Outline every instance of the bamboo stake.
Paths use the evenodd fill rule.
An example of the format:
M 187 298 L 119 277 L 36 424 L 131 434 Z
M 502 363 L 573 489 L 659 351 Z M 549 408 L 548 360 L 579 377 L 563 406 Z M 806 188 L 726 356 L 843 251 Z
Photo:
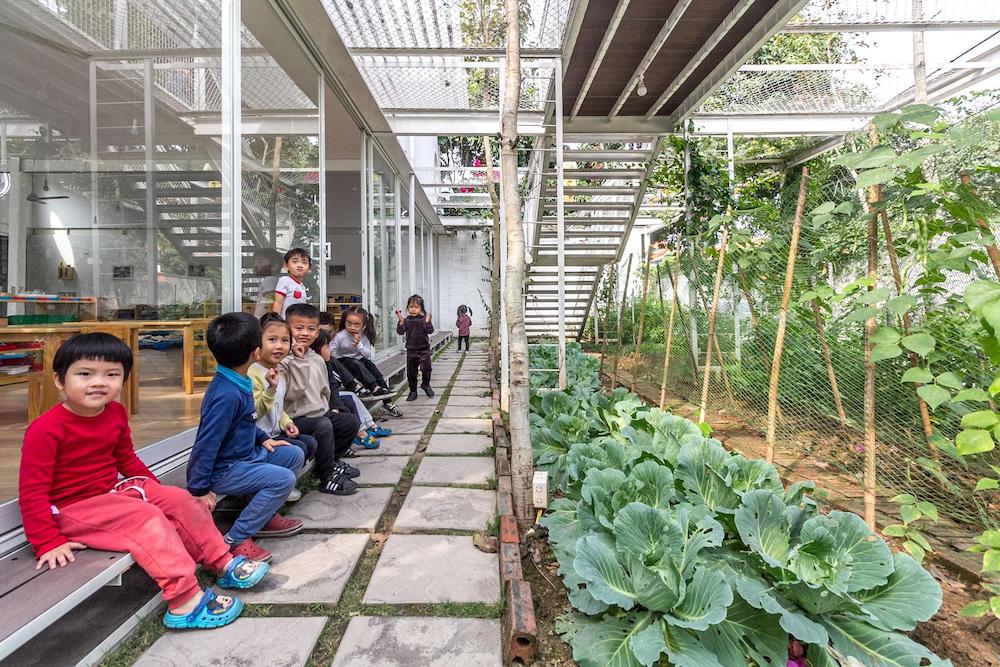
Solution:
M 894 245 L 891 229 L 886 211 L 880 211 L 882 227 L 897 295 L 903 295 L 903 284 L 897 256 Z M 930 452 L 935 461 L 940 461 L 940 456 L 937 448 L 933 441 L 933 429 L 930 419 L 928 407 L 925 401 L 917 394 L 916 396 L 924 434 Z M 909 313 L 904 313 L 902 320 L 904 336 L 909 335 L 911 320 Z M 916 353 L 910 351 L 908 356 L 911 367 L 919 367 L 919 361 Z M 919 389 L 922 383 L 914 383 L 914 390 Z
M 728 372 L 724 363 L 720 363 L 720 371 L 728 400 L 731 406 L 735 408 L 736 404 L 734 395 L 729 377 Z M 715 354 L 720 360 L 724 359 L 718 340 L 716 333 L 712 331 L 708 340 Z M 707 313 L 709 310 L 709 304 L 700 283 L 696 281 L 696 290 L 702 307 Z
M 637 360 L 640 354 L 644 331 L 646 312 L 645 306 L 648 293 L 649 277 L 652 251 L 650 247 L 646 253 L 645 269 L 643 279 L 642 297 L 640 303 L 640 315 L 634 356 Z M 630 391 L 635 392 L 636 388 L 637 372 L 638 366 L 635 366 L 632 374 L 632 381 L 630 384 Z
M 709 340 L 715 342 L 715 347 L 719 348 L 715 339 L 716 318 L 721 286 L 726 248 L 728 240 L 728 227 L 723 225 L 722 236 L 720 243 L 719 257 L 715 276 L 711 306 L 708 315 L 708 334 Z M 706 350 L 699 416 L 699 422 L 704 422 L 706 413 L 711 369 L 712 345 L 708 345 Z M 719 354 L 720 367 L 725 364 L 720 349 Z
M 628 258 L 624 284 L 623 285 L 622 297 L 617 325 L 617 334 L 616 349 L 612 373 L 611 384 L 612 391 L 616 388 L 617 382 L 617 375 L 622 345 L 622 322 L 624 318 L 624 313 L 627 302 L 628 291 L 631 268 L 633 255 L 631 253 Z
M 808 183 L 809 172 L 807 167 L 803 167 L 799 192 L 785 272 L 784 282 L 769 382 L 766 461 L 772 464 L 774 459 L 779 377 L 787 319 L 788 308 L 793 282 L 793 277 L 801 224 L 805 206 Z
M 599 372 L 599 376 L 603 377 L 605 362 L 607 357 L 608 337 L 608 332 L 610 324 L 610 313 L 612 309 L 612 305 L 613 301 L 610 294 L 605 310 L 605 315 L 604 322 L 601 361 Z M 607 271 L 606 278 L 609 283 L 612 279 L 612 271 L 610 265 Z
M 873 338 L 876 328 L 876 318 L 872 317 L 865 320 L 864 335 L 864 436 L 865 458 L 863 486 L 864 496 L 864 519 L 870 529 L 875 531 L 876 493 L 875 383 L 874 371 L 876 366 L 872 360 Z M 868 198 L 871 209 L 867 227 L 867 272 L 872 284 L 868 287 L 870 291 L 874 289 L 877 278 L 877 247 L 878 205 L 882 198 L 881 187 L 876 184 L 868 188 Z M 873 147 L 879 143 L 875 124 L 869 124 L 869 136 Z
M 756 310 L 753 298 L 745 275 L 742 269 L 737 265 L 737 272 L 738 282 L 742 292 L 747 301 L 751 319 L 752 326 L 756 332 L 759 326 L 759 316 Z M 770 375 L 771 369 L 771 358 L 768 354 L 763 342 L 758 335 L 754 335 L 754 342 L 766 370 Z M 780 403 L 777 406 L 777 420 L 781 422 L 786 422 Z
M 987 252 L 991 262 L 994 272 L 999 279 L 1000 277 L 1000 252 L 994 242 L 986 245 Z M 990 227 L 986 221 L 977 217 L 977 224 L 985 235 L 991 236 L 992 234 Z M 971 186 L 971 177 L 967 174 L 963 173 L 961 176 L 962 185 Z M 971 190 L 973 194 L 977 194 L 977 190 L 973 187 Z
M 836 410 L 841 427 L 847 427 L 846 416 L 842 403 L 837 380 L 830 351 L 825 335 L 818 299 L 812 299 L 812 308 L 823 360 L 826 367 L 827 373 Z
M 671 308 L 666 333 L 665 349 L 661 383 L 661 390 L 659 400 L 659 408 L 664 410 L 666 395 L 666 384 L 667 384 L 671 353 L 674 322 L 677 309 L 677 299 L 675 293 L 671 303 Z M 662 291 L 662 285 L 659 279 L 658 280 L 661 314 L 662 319 L 666 320 L 666 314 Z M 677 257 L 678 271 L 680 267 L 680 250 L 678 246 Z M 672 271 L 668 263 L 664 262 L 668 272 Z M 671 276 L 671 284 L 674 282 Z
M 687 323 L 684 313 L 680 306 L 678 291 L 679 282 L 681 275 L 681 250 L 679 245 L 676 253 L 677 271 L 676 281 L 672 273 L 668 270 L 668 277 L 671 282 L 671 286 L 673 294 L 673 306 L 677 311 L 680 318 L 682 327 L 686 327 Z M 690 366 L 692 371 L 693 382 L 696 387 L 699 383 L 699 380 L 697 359 L 691 345 L 686 345 L 687 350 L 691 358 L 691 362 Z

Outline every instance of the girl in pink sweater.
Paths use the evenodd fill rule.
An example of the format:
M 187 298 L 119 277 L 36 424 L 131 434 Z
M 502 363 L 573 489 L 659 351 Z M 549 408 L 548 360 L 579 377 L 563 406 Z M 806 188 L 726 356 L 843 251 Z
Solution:
M 459 305 L 457 312 L 456 326 L 458 330 L 458 351 L 461 352 L 463 339 L 465 343 L 465 350 L 469 352 L 469 339 L 472 322 L 471 315 L 471 310 L 465 305 Z

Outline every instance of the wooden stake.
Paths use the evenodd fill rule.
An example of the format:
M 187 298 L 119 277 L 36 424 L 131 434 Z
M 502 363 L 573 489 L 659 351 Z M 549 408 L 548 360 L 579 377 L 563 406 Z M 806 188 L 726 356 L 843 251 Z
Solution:
M 669 322 L 665 331 L 665 349 L 661 383 L 661 390 L 659 400 L 659 407 L 661 410 L 665 408 L 666 388 L 668 377 L 672 344 L 672 339 L 674 322 L 677 309 L 677 300 L 676 297 L 672 300 L 669 318 Z M 661 316 L 663 320 L 667 321 L 662 291 L 662 285 L 659 279 L 657 281 L 659 292 L 661 312 Z M 663 262 L 669 273 L 672 270 L 668 263 Z M 678 270 L 679 268 L 679 249 L 678 247 Z
M 833 398 L 839 422 L 842 427 L 846 427 L 846 415 L 842 405 L 838 384 L 829 348 L 825 336 L 819 303 L 818 299 L 812 299 L 812 309 L 821 349 L 821 353 L 825 364 Z
M 871 530 L 875 531 L 876 493 L 875 384 L 875 365 L 872 360 L 873 338 L 876 328 L 876 318 L 872 317 L 865 320 L 864 333 L 864 436 L 865 459 L 863 487 L 864 495 L 864 519 Z M 877 247 L 878 205 L 882 198 L 881 188 L 878 184 L 868 187 L 868 198 L 871 209 L 867 227 L 867 273 L 872 283 L 869 287 L 869 291 L 874 290 L 877 277 Z M 873 147 L 879 143 L 875 124 L 869 124 L 869 136 Z
M 786 266 L 783 289 L 769 382 L 766 461 L 771 464 L 774 460 L 779 378 L 783 345 L 787 323 L 787 313 L 793 282 L 793 277 L 801 224 L 805 206 L 809 173 L 807 167 L 803 167 L 799 192 Z
M 627 298 L 632 260 L 633 256 L 630 254 L 628 258 L 624 284 L 623 285 L 622 297 L 617 325 L 617 334 L 616 349 L 612 373 L 611 384 L 612 391 L 616 388 L 617 382 L 617 374 L 622 344 L 622 324 L 624 317 L 624 313 L 627 302 Z
M 1000 279 L 1000 252 L 994 242 L 986 245 L 987 252 L 991 262 L 995 275 Z M 992 235 L 990 227 L 983 219 L 977 218 L 977 224 L 981 229 L 984 234 L 988 236 Z M 967 174 L 961 174 L 961 181 L 963 185 L 971 186 L 971 177 Z M 972 188 L 972 194 L 978 193 L 975 188 Z
M 724 268 L 725 253 L 728 240 L 728 226 L 723 226 L 719 250 L 719 257 L 715 276 L 711 306 L 708 315 L 708 338 L 718 349 L 718 345 L 715 339 L 716 317 L 721 288 L 722 277 Z M 711 343 L 706 350 L 704 372 L 702 380 L 702 387 L 699 416 L 699 422 L 704 422 L 706 413 L 711 369 L 712 347 Z M 719 360 L 720 366 L 724 364 L 724 360 L 719 349 Z
M 643 338 L 646 313 L 646 300 L 648 293 L 649 277 L 652 251 L 651 248 L 646 252 L 645 269 L 643 279 L 642 297 L 640 303 L 640 318 L 639 322 L 634 356 L 638 359 L 640 353 Z M 632 381 L 630 384 L 630 391 L 636 392 L 637 371 L 637 367 L 634 367 L 632 375 Z
M 882 227 L 897 295 L 903 295 L 903 284 L 897 256 L 894 245 L 891 229 L 886 211 L 880 211 Z M 924 400 L 917 394 L 918 409 L 921 417 L 922 426 L 927 444 L 930 452 L 935 461 L 940 461 L 940 456 L 937 448 L 933 441 L 933 429 L 930 419 L 928 406 Z M 904 313 L 902 320 L 904 336 L 909 335 L 911 320 L 909 313 Z M 910 351 L 908 356 L 911 367 L 919 367 L 919 360 L 915 352 Z M 923 385 L 919 383 L 914 383 L 914 391 Z
M 720 372 L 729 403 L 735 409 L 736 405 L 734 395 L 729 377 L 728 372 L 724 363 L 720 363 Z M 697 270 L 696 272 L 696 291 L 702 307 L 707 313 L 710 309 L 710 305 L 698 280 Z M 712 332 L 708 339 L 709 343 L 714 351 L 714 353 L 720 360 L 724 359 L 718 340 L 716 333 Z

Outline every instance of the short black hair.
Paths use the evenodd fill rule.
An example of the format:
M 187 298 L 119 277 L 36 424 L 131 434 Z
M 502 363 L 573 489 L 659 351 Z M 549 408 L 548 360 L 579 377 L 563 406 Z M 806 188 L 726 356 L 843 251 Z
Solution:
M 124 379 L 127 380 L 133 365 L 133 356 L 131 350 L 122 340 L 108 333 L 96 332 L 92 333 L 77 334 L 65 341 L 57 350 L 53 362 L 53 369 L 59 379 L 60 383 L 64 383 L 69 367 L 75 362 L 81 360 L 96 360 L 111 363 L 120 363 L 123 367 Z
M 296 316 L 308 319 L 313 319 L 319 321 L 320 317 L 320 311 L 313 305 L 306 303 L 297 303 L 288 307 L 285 312 L 285 318 L 287 322 L 294 316 Z
M 331 335 L 328 331 L 320 329 L 316 338 L 310 346 L 313 351 L 320 353 L 321 349 L 329 345 L 329 344 L 332 339 Z
M 320 325 L 333 325 L 334 321 L 333 317 L 329 312 L 325 311 L 319 311 L 319 321 Z
M 251 313 L 231 312 L 216 317 L 209 323 L 206 333 L 206 340 L 208 348 L 219 365 L 229 368 L 235 368 L 247 363 L 255 350 L 261 346 L 262 332 L 260 323 Z
M 311 267 L 311 257 L 305 249 L 296 247 L 285 253 L 283 260 L 284 264 L 286 264 L 294 257 L 303 257 Z
M 269 326 L 275 325 L 279 325 L 284 327 L 290 331 L 287 321 L 281 317 L 278 313 L 270 312 L 260 317 L 260 324 L 262 332 Z

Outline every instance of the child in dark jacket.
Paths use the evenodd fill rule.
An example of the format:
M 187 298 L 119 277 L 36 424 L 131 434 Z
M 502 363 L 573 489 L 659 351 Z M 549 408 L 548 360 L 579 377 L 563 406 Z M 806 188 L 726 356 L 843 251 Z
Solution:
M 419 386 L 429 398 L 435 396 L 430 384 L 432 370 L 429 335 L 434 332 L 431 315 L 426 312 L 424 301 L 420 295 L 412 294 L 407 301 L 407 318 L 403 317 L 402 312 L 396 309 L 397 323 L 397 334 L 405 336 L 406 360 L 406 370 L 409 389 L 408 402 L 417 399 L 417 385 L 418 367 L 424 383 Z
M 218 369 L 203 398 L 199 426 L 187 469 L 187 489 L 196 497 L 214 493 L 238 496 L 250 496 L 250 500 L 224 538 L 234 552 L 255 560 L 270 560 L 271 554 L 253 542 L 252 537 L 280 537 L 294 535 L 303 529 L 301 520 L 279 515 L 277 511 L 287 499 L 296 482 L 296 472 L 304 463 L 303 450 L 285 441 L 271 438 L 255 424 L 252 382 L 246 372 L 259 356 L 262 334 L 259 322 L 249 313 L 227 313 L 212 320 L 206 331 L 207 346 L 218 363 Z

